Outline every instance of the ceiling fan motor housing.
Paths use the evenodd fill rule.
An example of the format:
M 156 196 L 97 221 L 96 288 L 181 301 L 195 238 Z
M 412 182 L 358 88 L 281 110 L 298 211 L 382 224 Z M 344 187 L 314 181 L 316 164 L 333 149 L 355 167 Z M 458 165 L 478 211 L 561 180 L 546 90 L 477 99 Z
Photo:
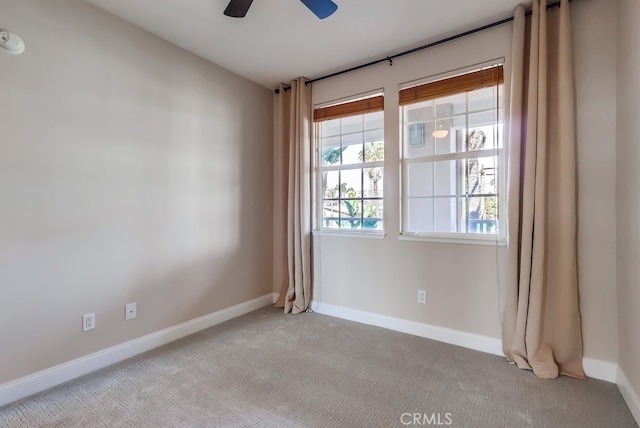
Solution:
M 331 0 L 299 0 L 320 19 L 324 19 L 333 14 L 337 10 L 338 6 Z M 254 0 L 231 0 L 224 11 L 224 15 L 236 18 L 241 18 L 245 17 L 253 1 Z

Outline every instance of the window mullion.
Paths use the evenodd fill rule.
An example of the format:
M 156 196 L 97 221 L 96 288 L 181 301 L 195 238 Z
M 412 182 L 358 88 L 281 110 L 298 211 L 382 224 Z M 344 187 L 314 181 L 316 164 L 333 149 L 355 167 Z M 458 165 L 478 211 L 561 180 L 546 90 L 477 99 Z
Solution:
M 465 163 L 465 177 L 466 185 L 464 201 L 464 208 L 465 228 L 464 232 L 469 234 L 470 228 L 470 215 L 469 184 L 470 165 L 467 159 Z M 470 134 L 469 125 L 469 92 L 466 92 L 466 105 L 465 126 L 465 130 L 464 141 L 463 141 L 465 152 L 468 152 L 469 146 L 469 138 Z
M 403 217 L 402 232 L 428 236 L 447 234 L 451 236 L 478 236 L 489 233 L 504 235 L 505 225 L 502 221 L 502 188 L 499 179 L 503 170 L 502 127 L 500 112 L 501 100 L 501 81 L 492 86 L 455 89 L 428 99 L 423 98 L 416 101 L 401 102 L 404 134 L 403 139 L 402 179 Z M 409 125 L 424 123 L 424 139 L 422 144 L 416 144 L 408 139 Z M 432 130 L 439 129 L 439 124 L 448 127 L 449 135 L 429 136 Z M 458 81 L 465 81 L 466 76 Z M 451 119 L 448 123 L 443 119 Z
M 383 167 L 384 165 L 384 161 L 379 161 L 375 162 L 372 162 L 359 164 L 341 165 L 320 166 L 321 171 L 343 171 L 356 169 L 360 168 L 364 168 Z
M 382 155 L 378 158 L 380 146 L 384 144 L 384 140 L 383 113 L 378 112 L 351 115 L 325 121 L 317 125 L 317 139 L 321 142 L 318 150 L 320 159 L 315 173 L 322 175 L 330 174 L 327 182 L 322 186 L 327 187 L 319 199 L 323 208 L 318 211 L 319 218 L 324 220 L 319 222 L 325 230 L 350 230 L 357 231 L 365 229 L 365 191 L 367 185 L 375 187 L 374 183 L 383 178 L 384 162 Z M 374 218 L 367 227 L 382 230 L 384 214 L 377 212 L 375 207 Z M 324 129 L 336 140 L 326 140 L 326 149 L 322 143 Z M 367 200 L 382 201 L 383 197 L 372 195 Z M 371 177 L 365 175 L 366 168 L 373 168 Z M 326 160 L 322 159 L 322 152 L 327 149 Z M 338 190 L 332 194 L 336 185 Z M 331 189 L 327 194 L 326 189 Z
M 488 148 L 490 149 L 485 149 L 466 152 L 450 153 L 406 159 L 405 162 L 409 164 L 413 163 L 434 162 L 452 160 L 462 160 L 472 158 L 483 158 L 497 156 L 500 149 L 496 148 Z
M 362 163 L 360 166 L 360 214 L 360 229 L 364 229 L 364 165 L 367 160 L 366 148 L 367 147 L 365 126 L 364 114 L 361 119 L 362 127 Z

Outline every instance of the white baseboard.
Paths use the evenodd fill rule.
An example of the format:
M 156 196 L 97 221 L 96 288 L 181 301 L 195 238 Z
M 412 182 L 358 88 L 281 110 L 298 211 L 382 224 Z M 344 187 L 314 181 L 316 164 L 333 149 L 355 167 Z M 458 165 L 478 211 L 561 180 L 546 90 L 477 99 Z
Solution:
M 640 426 L 640 397 L 634 389 L 626 377 L 623 371 L 618 367 L 617 372 L 617 384 L 620 391 L 626 403 L 635 419 L 637 424 Z
M 598 379 L 613 383 L 617 383 L 616 382 L 617 375 L 616 375 L 618 367 L 616 363 L 600 360 L 589 358 L 583 358 L 583 368 L 587 377 Z
M 503 356 L 501 340 L 494 338 L 422 323 L 387 316 L 319 302 L 313 302 L 312 307 L 315 312 L 327 315 L 410 334 L 483 352 L 491 354 Z M 583 362 L 585 373 L 590 377 L 615 383 L 617 366 L 615 363 L 593 359 L 585 358 Z
M 410 334 L 438 341 L 484 352 L 496 355 L 503 355 L 501 340 L 494 338 L 422 323 L 392 317 L 353 309 L 319 302 L 313 302 L 312 307 L 314 312 L 361 323 L 381 327 L 392 330 Z
M 273 300 L 272 293 L 228 308 L 227 308 L 124 343 L 103 350 L 21 378 L 4 384 L 0 385 L 0 406 L 4 405 L 55 386 L 62 383 L 129 358 L 231 319 L 272 304 Z
M 231 319 L 272 304 L 278 299 L 278 293 L 272 293 L 177 325 L 124 343 L 0 385 L 0 406 L 4 405 L 113 364 Z M 496 355 L 503 355 L 500 340 L 493 338 L 431 325 L 314 301 L 312 305 L 313 310 L 318 313 L 393 330 Z M 640 399 L 616 364 L 586 357 L 583 361 L 585 372 L 589 377 L 617 383 L 626 402 L 640 425 Z

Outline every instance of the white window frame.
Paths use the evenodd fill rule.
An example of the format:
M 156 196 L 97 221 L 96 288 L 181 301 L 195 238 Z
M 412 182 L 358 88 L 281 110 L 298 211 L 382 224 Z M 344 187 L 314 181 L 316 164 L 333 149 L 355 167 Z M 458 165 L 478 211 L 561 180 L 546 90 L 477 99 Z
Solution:
M 316 207 L 314 211 L 315 217 L 313 235 L 344 237 L 352 237 L 382 239 L 385 237 L 385 202 L 384 189 L 381 197 L 364 197 L 364 182 L 362 184 L 360 197 L 356 198 L 360 201 L 361 211 L 364 207 L 364 201 L 378 199 L 381 203 L 383 209 L 381 223 L 381 229 L 351 228 L 333 228 L 324 226 L 324 202 L 327 200 L 323 192 L 323 183 L 322 176 L 323 172 L 338 171 L 347 171 L 357 169 L 382 168 L 382 183 L 384 188 L 385 161 L 371 161 L 344 165 L 340 164 L 323 166 L 321 125 L 322 122 L 314 122 L 313 130 L 314 152 L 314 199 Z M 377 96 L 383 96 L 383 91 L 377 90 L 368 93 L 314 106 L 314 110 L 321 108 L 357 101 Z M 364 131 L 364 125 L 363 132 L 383 131 L 383 145 L 386 145 L 384 131 L 384 110 L 382 110 L 383 118 L 382 127 Z M 364 116 L 369 112 L 363 112 L 344 117 Z M 339 195 L 338 199 L 338 205 L 342 199 Z M 350 135 L 342 133 L 338 136 Z
M 458 151 L 445 154 L 438 154 L 408 159 L 405 153 L 406 148 L 407 128 L 404 105 L 399 106 L 401 119 L 400 158 L 401 179 L 400 184 L 401 205 L 400 220 L 400 232 L 399 239 L 406 240 L 464 244 L 505 246 L 507 242 L 506 189 L 506 139 L 505 90 L 504 83 L 499 85 L 498 102 L 496 108 L 499 116 L 496 123 L 502 124 L 502 131 L 497 133 L 500 140 L 498 147 L 471 152 L 464 152 Z M 445 161 L 475 158 L 486 156 L 496 156 L 497 177 L 498 225 L 498 233 L 491 234 L 460 232 L 418 232 L 408 231 L 408 195 L 409 177 L 407 166 L 412 163 Z M 449 77 L 472 72 L 479 70 L 479 67 L 465 69 L 428 79 L 421 79 L 420 84 L 434 82 Z M 504 65 L 500 62 L 492 62 L 489 66 Z M 467 104 L 465 115 L 467 122 L 469 113 Z M 410 83 L 403 86 L 410 87 Z M 502 108 L 502 115 L 499 114 Z

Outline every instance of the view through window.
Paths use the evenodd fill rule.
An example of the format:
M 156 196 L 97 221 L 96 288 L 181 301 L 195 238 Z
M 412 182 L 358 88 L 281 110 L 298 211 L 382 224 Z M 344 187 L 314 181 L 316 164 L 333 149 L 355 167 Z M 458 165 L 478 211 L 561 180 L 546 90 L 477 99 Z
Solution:
M 316 122 L 316 133 L 319 144 L 318 154 L 319 160 L 318 173 L 321 201 L 321 229 L 346 230 L 362 230 L 381 231 L 383 227 L 384 136 L 383 97 L 376 97 L 377 101 L 371 100 L 361 100 L 348 105 L 342 105 L 344 109 L 333 115 L 331 111 L 316 111 L 314 115 Z
M 474 234 L 497 235 L 501 232 L 500 215 L 501 198 L 500 185 L 501 152 L 503 136 L 502 81 L 502 67 L 495 67 L 403 90 L 401 96 L 404 135 L 403 142 L 403 233 L 420 235 L 441 234 Z

